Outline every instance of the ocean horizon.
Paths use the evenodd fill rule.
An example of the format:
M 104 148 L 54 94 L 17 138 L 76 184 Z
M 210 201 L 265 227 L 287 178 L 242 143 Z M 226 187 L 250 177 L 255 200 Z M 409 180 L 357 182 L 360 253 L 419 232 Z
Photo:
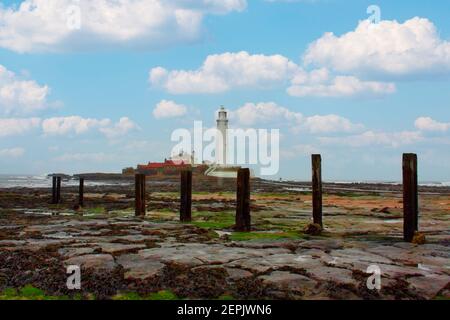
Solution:
M 13 188 L 47 188 L 51 187 L 52 181 L 51 177 L 47 174 L 38 175 L 28 174 L 0 174 L 0 189 Z M 391 181 L 369 180 L 324 180 L 324 183 L 349 184 L 360 183 L 375 184 L 396 185 L 401 184 L 401 181 Z M 85 186 L 96 186 L 119 185 L 125 185 L 132 184 L 131 182 L 117 181 L 109 179 L 99 180 L 93 181 L 85 180 Z M 420 186 L 435 187 L 450 187 L 450 181 L 444 181 L 440 182 L 436 181 L 423 181 L 418 183 Z M 78 180 L 73 177 L 64 181 L 64 186 L 78 186 Z M 286 179 L 281 182 L 292 182 L 304 183 L 308 180 Z M 279 180 L 274 180 L 267 179 L 268 181 L 279 182 Z

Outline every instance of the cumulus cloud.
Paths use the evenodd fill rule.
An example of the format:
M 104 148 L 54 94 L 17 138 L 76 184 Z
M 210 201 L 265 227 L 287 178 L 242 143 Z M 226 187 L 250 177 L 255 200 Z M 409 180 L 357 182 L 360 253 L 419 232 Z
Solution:
M 97 130 L 103 134 L 109 139 L 116 138 L 126 135 L 130 131 L 139 128 L 133 121 L 126 117 L 121 118 L 118 123 L 114 123 L 109 119 L 105 119 L 85 118 L 78 116 L 70 116 L 68 117 L 57 117 L 46 119 L 42 121 L 42 129 L 44 134 L 49 135 L 78 135 L 86 133 L 93 130 Z
M 24 80 L 17 76 L 14 72 L 10 71 L 4 66 L 0 65 L 0 112 L 4 114 L 25 114 L 34 112 L 49 107 L 47 99 L 51 89 L 47 86 L 42 86 L 31 80 Z
M 366 20 L 360 22 L 356 29 L 341 36 L 337 36 L 330 32 L 326 33 L 320 38 L 311 44 L 304 55 L 304 61 L 306 65 L 313 65 L 329 68 L 334 71 L 368 76 L 373 75 L 393 77 L 416 75 L 417 76 L 443 74 L 450 74 L 450 42 L 445 40 L 441 39 L 433 23 L 427 19 L 416 17 L 401 23 L 394 21 L 381 21 L 377 26 Z
M 22 148 L 11 148 L 9 149 L 0 149 L 0 155 L 1 157 L 16 158 L 23 156 L 25 154 L 25 150 Z
M 163 100 L 157 104 L 157 105 L 153 111 L 153 114 L 156 119 L 169 118 L 173 118 L 180 117 L 186 115 L 187 111 L 187 107 L 181 104 L 178 104 L 173 101 Z
M 448 123 L 440 122 L 433 119 L 429 117 L 421 117 L 415 120 L 415 127 L 418 129 L 422 131 L 428 131 L 445 132 L 449 130 L 450 130 L 450 122 Z
M 450 75 L 450 41 L 441 39 L 433 23 L 426 19 L 417 17 L 401 23 L 394 21 L 382 21 L 376 25 L 367 20 L 361 21 L 355 30 L 338 37 L 330 32 L 310 44 L 303 57 L 301 66 L 280 55 L 252 55 L 246 52 L 226 53 L 208 56 L 200 68 L 193 70 L 168 70 L 160 66 L 150 70 L 149 81 L 153 87 L 160 87 L 173 94 L 206 93 L 220 93 L 239 88 L 265 88 L 284 85 L 290 82 L 287 91 L 289 95 L 299 97 L 329 97 L 380 96 L 396 93 L 396 85 L 392 81 L 412 76 L 417 77 L 444 75 Z
M 404 145 L 410 145 L 421 141 L 424 139 L 420 132 L 410 131 L 395 132 L 391 133 L 381 132 L 367 131 L 361 134 L 342 137 L 322 137 L 318 138 L 321 143 L 328 145 L 340 145 L 353 147 L 380 146 L 393 147 L 395 148 Z
M 301 113 L 292 111 L 273 102 L 264 102 L 262 103 L 247 103 L 230 114 L 231 117 L 237 119 L 240 124 L 247 126 L 262 124 L 267 124 L 289 126 L 293 132 L 297 132 L 305 131 L 314 134 L 319 133 L 342 132 L 354 132 L 365 128 L 360 124 L 354 124 L 348 119 L 334 114 L 324 115 L 305 116 Z
M 231 112 L 230 116 L 237 119 L 239 123 L 248 126 L 264 123 L 280 121 L 289 123 L 300 124 L 303 120 L 303 115 L 297 112 L 293 112 L 288 109 L 277 104 L 273 102 L 264 102 L 260 103 L 247 103 L 241 107 L 236 110 Z
M 348 119 L 337 115 L 332 114 L 328 115 L 318 115 L 306 117 L 302 126 L 310 132 L 315 133 L 340 132 L 352 132 L 360 130 L 365 127 L 361 124 L 354 124 Z
M 41 122 L 40 118 L 0 118 L 0 137 L 19 135 L 23 134 L 39 127 Z
M 115 0 L 78 1 L 66 0 L 51 1 L 44 0 L 25 0 L 17 6 L 0 6 L 0 46 L 17 52 L 64 51 L 77 49 L 96 48 L 109 45 L 159 47 L 181 42 L 191 42 L 199 39 L 202 33 L 202 22 L 205 15 L 214 14 L 225 14 L 235 11 L 243 11 L 247 5 L 246 0 Z
M 56 117 L 43 120 L 42 127 L 44 134 L 53 135 L 60 135 L 75 134 L 77 135 L 85 133 L 95 128 L 106 127 L 112 122 L 108 119 L 103 119 L 101 120 L 89 118 L 83 118 L 79 116 L 69 116 L 67 117 Z
M 150 69 L 149 80 L 152 87 L 162 88 L 172 94 L 189 94 L 198 93 L 209 94 L 220 93 L 239 88 L 256 88 L 263 89 L 286 85 L 290 82 L 291 84 L 287 91 L 290 95 L 301 97 L 309 96 L 330 97 L 343 97 L 359 95 L 381 95 L 395 92 L 395 85 L 391 83 L 386 83 L 371 81 L 362 81 L 353 76 L 331 76 L 326 68 L 307 71 L 284 56 L 278 55 L 252 55 L 244 51 L 236 53 L 227 53 L 208 56 L 201 67 L 196 70 L 167 70 L 161 66 Z
M 175 70 L 169 71 L 161 67 L 157 67 L 150 70 L 149 78 L 150 84 L 154 87 L 161 87 L 170 93 L 175 94 L 202 93 L 220 93 L 236 88 L 243 88 L 258 87 L 263 88 L 286 82 L 289 79 L 298 71 L 298 66 L 287 58 L 280 55 L 252 55 L 247 52 L 244 51 L 236 53 L 226 53 L 208 56 L 201 67 L 196 70 Z
M 129 132 L 131 131 L 139 128 L 134 122 L 127 117 L 122 117 L 117 123 L 112 126 L 101 127 L 99 130 L 108 138 L 111 139 L 118 138 L 124 136 Z
M 371 81 L 363 81 L 354 76 L 337 76 L 331 77 L 326 67 L 308 72 L 301 71 L 291 80 L 291 85 L 286 91 L 292 96 L 303 97 L 307 96 L 326 97 L 346 97 L 362 95 L 374 96 L 394 93 L 396 91 L 396 87 L 394 83 L 387 83 Z

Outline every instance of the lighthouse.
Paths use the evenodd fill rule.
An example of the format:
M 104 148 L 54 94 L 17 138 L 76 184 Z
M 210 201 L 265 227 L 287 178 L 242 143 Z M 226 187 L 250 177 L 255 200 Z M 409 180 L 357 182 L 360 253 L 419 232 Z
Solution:
M 217 126 L 216 149 L 216 163 L 219 165 L 227 166 L 227 135 L 228 125 L 227 112 L 222 105 L 218 113 Z

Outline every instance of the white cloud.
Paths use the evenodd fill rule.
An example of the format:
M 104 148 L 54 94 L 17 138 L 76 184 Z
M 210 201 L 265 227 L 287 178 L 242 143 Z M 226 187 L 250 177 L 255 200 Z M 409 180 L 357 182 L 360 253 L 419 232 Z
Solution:
M 136 46 L 155 48 L 181 42 L 189 42 L 199 39 L 202 33 L 202 21 L 205 15 L 214 14 L 225 14 L 235 11 L 243 11 L 247 5 L 246 0 L 100 0 L 93 1 L 85 0 L 76 1 L 68 0 L 49 1 L 45 0 L 25 0 L 18 6 L 0 6 L 0 46 L 18 52 L 61 51 L 90 48 L 100 48 L 105 45 Z M 72 28 L 70 22 L 80 20 L 80 28 Z
M 49 86 L 41 86 L 34 81 L 21 79 L 13 72 L 0 65 L 0 112 L 6 114 L 25 114 L 48 108 L 49 105 L 47 100 L 50 90 Z
M 381 21 L 377 26 L 366 20 L 360 22 L 356 29 L 341 36 L 337 36 L 332 33 L 326 33 L 320 38 L 311 44 L 304 55 L 304 61 L 307 65 L 311 64 L 332 69 L 333 71 L 349 73 L 356 75 L 361 74 L 370 75 L 397 76 L 437 74 L 450 74 L 450 42 L 440 38 L 435 26 L 431 21 L 423 18 L 416 17 L 401 23 L 394 21 Z
M 298 70 L 298 66 L 287 58 L 280 55 L 251 55 L 247 52 L 244 51 L 236 53 L 226 53 L 208 56 L 201 67 L 196 70 L 177 70 L 169 71 L 161 67 L 157 67 L 150 70 L 149 81 L 153 87 L 161 87 L 173 94 L 204 93 L 221 93 L 236 88 L 245 88 L 256 87 L 263 88 L 282 83 L 293 77 Z
M 303 131 L 309 132 L 313 134 L 319 133 L 340 132 L 352 132 L 360 130 L 365 127 L 360 124 L 354 124 L 348 119 L 334 114 L 324 115 L 305 116 L 301 113 L 292 111 L 273 102 L 265 102 L 256 104 L 252 103 L 247 103 L 230 114 L 231 118 L 235 118 L 241 124 L 247 126 L 270 123 L 272 125 L 290 126 L 292 131 L 296 133 Z
M 106 127 L 112 122 L 108 119 L 104 119 L 100 120 L 89 118 L 83 118 L 79 116 L 70 116 L 68 117 L 56 117 L 43 120 L 42 127 L 44 134 L 53 135 L 60 135 L 75 134 L 77 135 L 85 133 L 95 128 Z
M 352 132 L 360 130 L 364 128 L 364 126 L 360 124 L 354 124 L 348 119 L 337 115 L 331 114 L 329 115 L 317 115 L 305 118 L 303 125 L 309 132 L 314 133 L 343 132 Z
M 161 67 L 156 67 L 150 70 L 149 81 L 153 87 L 160 87 L 172 94 L 182 94 L 203 93 L 207 94 L 220 93 L 239 88 L 256 88 L 263 89 L 286 84 L 291 80 L 291 85 L 287 90 L 290 95 L 301 97 L 309 96 L 330 97 L 345 97 L 359 95 L 381 95 L 395 92 L 396 88 L 393 83 L 387 83 L 371 81 L 362 81 L 353 76 L 331 76 L 326 68 L 317 69 L 309 72 L 304 70 L 286 57 L 279 55 L 251 55 L 245 51 L 236 53 L 227 53 L 208 56 L 201 67 L 196 70 L 175 70 L 169 71 Z
M 38 118 L 22 118 L 24 119 L 16 118 L 0 118 L 0 137 L 3 137 L 23 134 L 31 130 L 36 128 L 40 126 L 41 120 Z
M 275 122 L 279 121 L 297 124 L 300 124 L 303 119 L 303 115 L 297 112 L 293 112 L 288 109 L 284 107 L 280 106 L 273 102 L 265 102 L 261 103 L 247 103 L 241 107 L 236 110 L 231 112 L 230 116 L 237 119 L 240 124 L 248 126 L 254 125 L 258 123 L 262 123 Z
M 301 72 L 292 80 L 292 84 L 286 91 L 292 96 L 303 97 L 307 96 L 326 97 L 346 97 L 364 95 L 372 96 L 390 94 L 396 92 L 396 84 L 371 81 L 363 81 L 353 76 L 340 76 L 330 77 L 328 70 L 324 68 L 311 71 L 311 73 Z
M 327 97 L 382 96 L 396 92 L 396 84 L 385 79 L 399 79 L 406 76 L 450 75 L 450 42 L 440 38 L 433 23 L 428 20 L 416 17 L 403 23 L 395 21 L 381 21 L 377 26 L 366 20 L 360 22 L 356 29 L 341 36 L 337 36 L 332 33 L 327 33 L 309 46 L 304 55 L 302 67 L 282 55 L 252 55 L 246 52 L 226 53 L 208 56 L 201 67 L 195 70 L 167 70 L 161 67 L 152 68 L 148 79 L 153 87 L 160 87 L 173 94 L 206 93 L 220 93 L 239 88 L 255 88 L 264 89 L 291 83 L 287 90 L 289 95 L 299 97 Z
M 416 143 L 421 141 L 424 139 L 420 132 L 408 131 L 389 133 L 381 132 L 367 131 L 361 134 L 342 137 L 322 137 L 318 138 L 321 143 L 328 145 L 341 145 L 353 147 L 361 147 L 378 145 L 382 146 L 393 147 L 395 148 L 404 145 L 408 145 Z
M 17 158 L 22 156 L 25 154 L 25 150 L 22 148 L 11 148 L 9 149 L 0 149 L 0 156 L 2 157 Z
M 133 121 L 126 117 L 121 118 L 117 123 L 113 123 L 110 119 L 105 119 L 85 118 L 78 116 L 70 116 L 68 117 L 57 117 L 46 119 L 42 121 L 42 129 L 44 134 L 49 135 L 78 135 L 87 133 L 93 130 L 97 130 L 103 134 L 109 139 L 117 138 L 125 135 L 132 130 L 139 128 Z
M 109 127 L 103 127 L 99 129 L 108 139 L 112 139 L 117 138 L 124 136 L 129 132 L 133 130 L 138 129 L 138 127 L 133 121 L 126 117 L 122 117 L 119 121 L 119 122 Z
M 444 132 L 450 130 L 450 123 L 447 123 L 439 122 L 429 117 L 421 117 L 415 120 L 415 127 L 420 130 L 423 131 L 439 131 Z
M 163 100 L 158 103 L 156 107 L 153 111 L 153 114 L 156 119 L 180 117 L 186 115 L 187 111 L 187 107 L 181 104 L 178 104 L 173 101 Z

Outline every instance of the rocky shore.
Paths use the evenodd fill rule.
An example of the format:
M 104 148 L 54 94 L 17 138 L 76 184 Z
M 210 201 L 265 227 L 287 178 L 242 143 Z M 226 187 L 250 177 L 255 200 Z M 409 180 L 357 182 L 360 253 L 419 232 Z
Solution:
M 163 290 L 178 298 L 293 299 L 438 299 L 450 297 L 450 199 L 446 193 L 429 190 L 420 196 L 420 228 L 426 238 L 426 243 L 421 245 L 403 243 L 402 236 L 401 194 L 395 190 L 385 193 L 374 192 L 372 187 L 364 191 L 328 192 L 324 198 L 324 216 L 325 230 L 318 237 L 303 233 L 311 218 L 311 199 L 308 191 L 299 192 L 259 181 L 253 182 L 252 203 L 252 233 L 233 232 L 235 202 L 233 181 L 194 182 L 193 209 L 193 223 L 187 224 L 178 223 L 178 182 L 174 181 L 149 182 L 147 199 L 148 211 L 146 218 L 133 217 L 134 191 L 132 185 L 87 187 L 84 208 L 76 208 L 77 187 L 63 188 L 62 205 L 50 205 L 50 192 L 46 189 L 0 189 L 0 291 L 32 285 L 49 295 L 103 299 L 114 299 L 131 295 L 146 296 Z M 80 265 L 82 286 L 80 291 L 71 291 L 66 288 L 67 265 Z M 368 267 L 374 265 L 381 269 L 381 290 L 371 290 L 367 287 Z

